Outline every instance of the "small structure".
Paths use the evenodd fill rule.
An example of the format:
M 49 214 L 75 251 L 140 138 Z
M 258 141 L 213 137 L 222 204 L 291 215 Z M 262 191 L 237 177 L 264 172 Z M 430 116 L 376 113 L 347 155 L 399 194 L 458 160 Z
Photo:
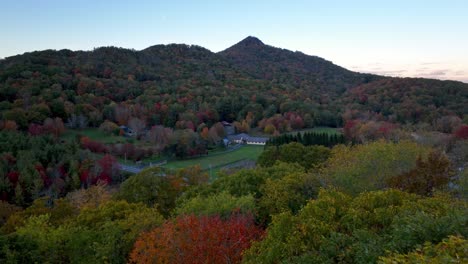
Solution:
M 126 126 L 122 125 L 121 127 L 120 125 L 120 130 L 121 130 L 124 136 L 131 137 L 135 136 L 135 135 L 134 131 L 130 128 Z
M 252 137 L 245 133 L 242 133 L 240 134 L 228 136 L 228 139 L 232 142 L 239 144 L 256 145 L 265 145 L 268 140 L 268 138 L 266 137 Z

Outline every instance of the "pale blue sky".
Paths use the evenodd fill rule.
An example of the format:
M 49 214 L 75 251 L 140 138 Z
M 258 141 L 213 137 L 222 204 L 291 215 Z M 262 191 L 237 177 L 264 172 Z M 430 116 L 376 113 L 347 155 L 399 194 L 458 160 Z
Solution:
M 68 48 L 74 50 L 88 50 L 102 46 L 117 46 L 139 50 L 155 44 L 177 43 L 196 44 L 216 52 L 225 49 L 249 35 L 258 37 L 266 44 L 319 56 L 352 70 L 398 76 L 417 76 L 468 81 L 468 0 L 415 0 L 347 1 L 330 0 L 312 1 L 276 0 L 196 1 L 174 0 L 170 1 L 44 0 L 0 0 L 0 58 L 35 50 Z

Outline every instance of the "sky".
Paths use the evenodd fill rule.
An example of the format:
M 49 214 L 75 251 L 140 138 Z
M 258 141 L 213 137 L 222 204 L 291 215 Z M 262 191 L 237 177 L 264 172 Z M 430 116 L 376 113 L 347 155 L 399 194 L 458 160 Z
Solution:
M 270 45 L 324 58 L 351 70 L 391 76 L 414 77 L 459 80 L 468 83 L 468 0 L 375 0 L 371 1 L 363 0 L 311 0 L 307 1 L 283 0 L 243 0 L 229 1 L 195 0 L 191 1 L 175 0 L 164 1 L 152 0 L 114 1 L 102 0 L 0 0 L 0 58 L 37 50 L 54 49 L 89 50 L 103 46 L 115 46 L 140 50 L 156 44 L 182 43 L 202 46 L 214 52 L 223 50 L 249 36 L 255 36 Z

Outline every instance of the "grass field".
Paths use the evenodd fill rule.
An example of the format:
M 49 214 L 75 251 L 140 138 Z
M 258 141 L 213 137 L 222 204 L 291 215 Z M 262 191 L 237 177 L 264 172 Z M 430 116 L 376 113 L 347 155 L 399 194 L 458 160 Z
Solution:
M 108 144 L 109 143 L 117 143 L 121 142 L 122 143 L 127 142 L 128 139 L 124 137 L 120 136 L 110 135 L 99 130 L 100 129 L 94 128 L 89 128 L 80 130 L 74 129 L 67 129 L 63 135 L 62 134 L 61 138 L 68 141 L 69 140 L 74 140 L 77 134 L 78 135 L 82 135 L 88 137 L 93 140 L 98 141 L 102 143 Z
M 240 148 L 236 150 L 230 152 L 212 155 L 192 159 L 182 160 L 177 160 L 168 162 L 164 167 L 169 168 L 184 168 L 189 166 L 200 165 L 202 169 L 208 170 L 209 169 L 215 169 L 234 162 L 246 159 L 256 160 L 263 151 L 264 147 L 262 146 L 254 146 L 248 145 Z

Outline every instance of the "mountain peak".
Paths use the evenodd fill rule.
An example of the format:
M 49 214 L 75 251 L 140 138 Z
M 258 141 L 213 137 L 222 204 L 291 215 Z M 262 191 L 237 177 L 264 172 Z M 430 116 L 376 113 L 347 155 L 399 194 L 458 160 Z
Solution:
M 263 46 L 264 44 L 261 40 L 253 36 L 248 36 L 248 37 L 239 42 L 237 45 L 248 46 Z

